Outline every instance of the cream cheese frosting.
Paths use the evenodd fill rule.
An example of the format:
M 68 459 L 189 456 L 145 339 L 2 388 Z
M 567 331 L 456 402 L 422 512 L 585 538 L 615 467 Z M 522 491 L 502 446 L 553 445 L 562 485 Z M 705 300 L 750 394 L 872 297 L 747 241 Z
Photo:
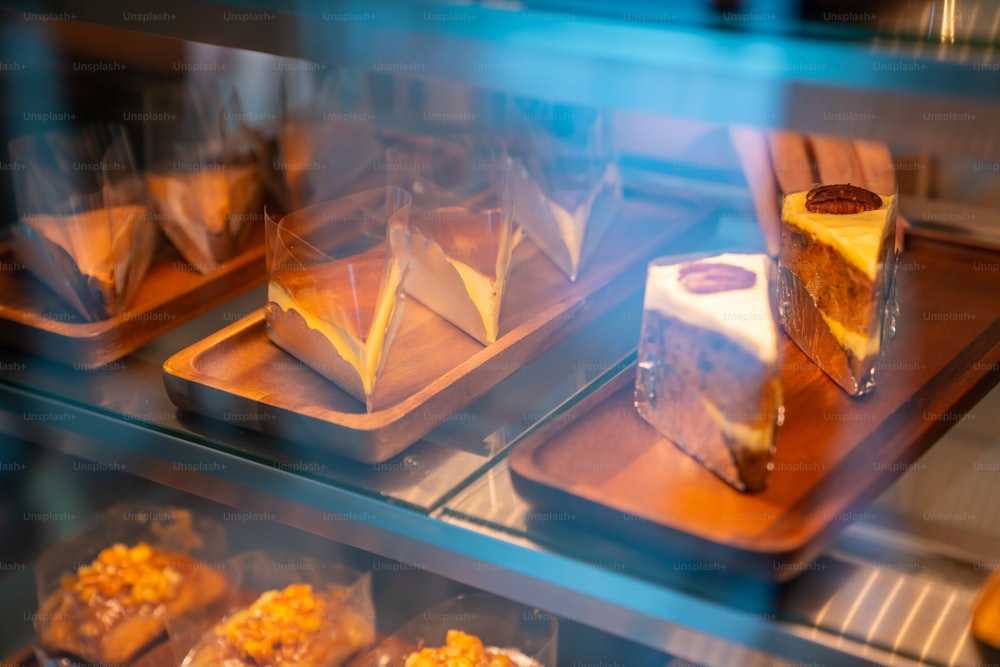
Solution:
M 751 271 L 756 277 L 754 284 L 748 288 L 706 293 L 692 293 L 680 283 L 680 270 L 684 263 L 650 266 L 644 303 L 645 310 L 656 310 L 692 325 L 720 332 L 740 345 L 767 364 L 777 359 L 778 333 L 771 305 L 769 277 L 771 259 L 762 254 L 727 253 L 697 260 L 690 264 L 729 264 Z

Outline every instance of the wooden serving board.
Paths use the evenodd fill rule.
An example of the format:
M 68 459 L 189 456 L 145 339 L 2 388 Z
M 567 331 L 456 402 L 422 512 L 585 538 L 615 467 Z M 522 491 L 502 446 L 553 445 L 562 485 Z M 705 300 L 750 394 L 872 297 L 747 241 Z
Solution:
M 81 369 L 94 369 L 121 358 L 157 337 L 263 282 L 266 278 L 264 228 L 260 224 L 253 231 L 242 252 L 210 273 L 200 274 L 188 268 L 184 260 L 174 251 L 158 253 L 126 311 L 118 316 L 98 322 L 87 322 L 58 296 L 33 277 L 17 260 L 8 244 L 0 246 L 0 291 L 0 344 L 41 356 Z
M 509 456 L 514 486 L 532 502 L 583 516 L 585 521 L 682 560 L 724 564 L 726 569 L 775 580 L 789 579 L 802 571 L 839 529 L 858 516 L 855 512 L 898 477 L 1000 379 L 1000 271 L 983 269 L 998 262 L 997 255 L 971 248 L 914 239 L 900 261 L 899 280 L 901 316 L 873 394 L 852 399 L 807 359 L 795 344 L 785 337 L 783 379 L 787 417 L 777 436 L 774 466 L 767 489 L 757 494 L 741 494 L 698 465 L 639 417 L 634 407 L 635 365 L 526 439 Z
M 457 417 L 462 409 L 570 332 L 642 288 L 648 261 L 664 252 L 683 236 L 705 235 L 715 220 L 710 207 L 687 204 L 670 209 L 659 207 L 654 215 L 634 211 L 623 214 L 618 229 L 626 233 L 611 234 L 574 284 L 527 239 L 516 247 L 501 315 L 499 339 L 485 347 L 411 298 L 406 301 L 401 325 L 386 361 L 378 389 L 385 408 L 367 414 L 364 405 L 273 344 L 266 334 L 263 309 L 174 355 L 164 363 L 164 378 L 170 400 L 183 409 L 320 448 L 365 463 L 382 462 L 402 451 L 445 421 Z

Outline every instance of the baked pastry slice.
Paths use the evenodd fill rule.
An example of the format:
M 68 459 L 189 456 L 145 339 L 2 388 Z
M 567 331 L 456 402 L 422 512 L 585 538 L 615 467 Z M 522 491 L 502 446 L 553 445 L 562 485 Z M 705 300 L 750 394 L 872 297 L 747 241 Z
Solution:
M 510 215 L 500 208 L 478 210 L 464 206 L 450 206 L 437 208 L 411 217 L 410 269 L 404 285 L 406 292 L 483 344 L 495 342 L 499 335 L 499 319 L 514 242 Z
M 896 261 L 895 241 L 896 199 L 894 195 L 881 195 L 850 184 L 818 186 L 809 191 L 786 195 L 783 201 L 779 261 L 781 319 L 786 331 L 805 353 L 850 395 L 861 395 L 873 389 L 878 362 L 894 331 L 897 308 L 895 287 Z
M 426 647 L 408 654 L 403 667 L 538 667 L 536 662 L 516 649 L 489 647 L 485 647 L 481 639 L 477 636 L 450 628 L 447 632 L 445 645 L 437 648 Z
M 318 589 L 308 584 L 292 584 L 281 590 L 266 591 L 251 604 L 220 621 L 192 648 L 181 667 L 338 667 L 374 640 L 374 626 L 371 618 L 366 618 L 350 605 L 344 603 L 336 588 Z
M 611 225 L 619 209 L 622 192 L 622 183 L 616 164 L 608 163 L 595 184 L 580 178 L 576 188 L 571 188 L 572 181 L 563 183 L 560 188 L 547 192 L 520 163 L 514 166 L 511 178 L 515 214 L 517 221 L 535 243 L 571 280 L 575 281 L 582 265 L 594 251 Z
M 148 191 L 159 212 L 164 232 L 193 269 L 201 273 L 208 273 L 238 252 L 249 230 L 253 217 L 261 215 L 262 187 L 256 166 L 251 164 L 239 165 L 229 165 L 216 169 L 201 169 L 187 172 L 151 173 L 146 176 Z
M 685 261 L 668 259 L 653 262 L 648 269 L 636 388 L 636 406 L 639 414 L 661 434 L 720 477 L 741 491 L 759 491 L 766 486 L 777 428 L 783 420 L 783 398 L 780 371 L 779 338 L 774 291 L 774 265 L 766 255 L 727 253 Z
M 163 634 L 167 618 L 198 613 L 225 600 L 230 588 L 227 578 L 212 567 L 182 554 L 168 551 L 141 542 L 131 547 L 119 543 L 101 551 L 96 560 L 65 576 L 60 587 L 43 600 L 35 617 L 35 627 L 42 648 L 51 655 L 65 654 L 89 664 L 122 665 L 130 663 Z
M 122 313 L 151 262 L 155 240 L 155 229 L 150 223 L 147 209 L 136 204 L 95 209 L 63 216 L 35 215 L 14 226 L 12 231 L 15 251 L 36 277 L 91 321 L 106 319 Z

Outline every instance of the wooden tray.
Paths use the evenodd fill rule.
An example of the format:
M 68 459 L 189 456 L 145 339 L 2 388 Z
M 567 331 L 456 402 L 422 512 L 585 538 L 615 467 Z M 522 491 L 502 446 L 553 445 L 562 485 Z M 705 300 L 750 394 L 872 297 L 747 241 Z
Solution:
M 362 404 L 273 344 L 266 335 L 262 309 L 169 358 L 164 365 L 164 378 L 169 398 L 180 408 L 316 447 L 365 463 L 385 462 L 445 421 L 455 417 L 463 408 L 564 336 L 643 287 L 647 262 L 684 236 L 704 235 L 714 220 L 711 207 L 686 205 L 674 210 L 658 208 L 656 217 L 635 210 L 620 221 L 627 234 L 610 236 L 577 281 L 571 284 L 533 244 L 525 240 L 516 248 L 500 323 L 501 338 L 485 347 L 410 298 L 406 303 L 403 319 L 379 382 L 387 408 L 367 413 Z
M 509 455 L 514 486 L 532 502 L 580 515 L 586 521 L 675 557 L 776 580 L 788 579 L 805 569 L 837 530 L 858 516 L 855 512 L 898 477 L 1000 379 L 1000 271 L 983 269 L 997 264 L 998 256 L 979 250 L 914 239 L 901 261 L 899 275 L 901 317 L 874 393 L 854 400 L 817 369 L 787 337 L 784 342 L 785 423 L 780 429 L 769 488 L 755 496 L 738 493 L 681 452 L 637 415 L 634 406 L 635 365 L 526 439 Z
M 0 344 L 41 356 L 81 369 L 94 369 L 121 358 L 157 337 L 263 282 L 266 278 L 264 233 L 262 224 L 255 228 L 243 252 L 211 273 L 199 274 L 187 268 L 183 259 L 172 250 L 158 254 L 139 287 L 127 311 L 113 318 L 97 322 L 87 322 L 59 297 L 34 278 L 17 261 L 8 245 L 0 246 L 0 263 L 6 270 L 0 270 Z

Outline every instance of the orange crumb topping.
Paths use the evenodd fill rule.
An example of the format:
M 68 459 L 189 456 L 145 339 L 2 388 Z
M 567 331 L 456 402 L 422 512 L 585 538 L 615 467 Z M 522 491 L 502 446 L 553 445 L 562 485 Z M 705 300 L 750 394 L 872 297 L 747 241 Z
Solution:
M 131 548 L 119 543 L 102 550 L 92 564 L 81 566 L 75 574 L 65 576 L 62 581 L 63 587 L 74 592 L 82 603 L 87 604 L 97 596 L 107 599 L 115 599 L 126 607 L 137 608 L 147 604 L 158 604 L 166 602 L 176 596 L 181 577 L 171 566 L 165 553 L 143 542 Z
M 312 634 L 319 630 L 326 613 L 327 604 L 323 599 L 313 594 L 312 586 L 304 584 L 293 584 L 280 591 L 269 591 L 260 596 L 251 606 L 235 614 L 215 632 L 227 640 L 242 656 L 244 660 L 251 659 L 258 665 L 267 663 L 278 653 L 290 656 Z
M 479 637 L 456 630 L 448 630 L 446 638 L 446 645 L 439 648 L 425 648 L 408 656 L 405 663 L 405 667 L 511 667 L 512 661 L 507 656 L 486 651 L 482 642 Z

